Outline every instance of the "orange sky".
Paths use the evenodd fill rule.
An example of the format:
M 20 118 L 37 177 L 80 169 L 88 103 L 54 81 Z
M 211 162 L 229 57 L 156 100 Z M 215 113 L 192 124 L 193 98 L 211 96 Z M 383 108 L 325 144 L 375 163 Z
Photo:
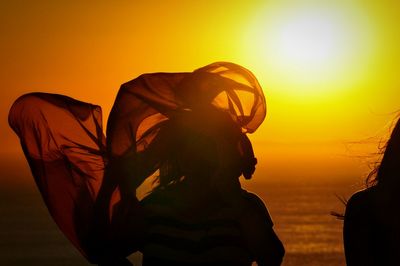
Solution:
M 259 162 L 259 179 L 282 177 L 301 179 L 309 177 L 322 178 L 360 178 L 365 171 L 365 162 L 355 158 L 374 152 L 377 145 L 348 144 L 376 136 L 375 141 L 386 135 L 394 112 L 400 109 L 400 80 L 398 76 L 400 68 L 400 5 L 392 1 L 382 1 L 366 4 L 362 1 L 270 1 L 151 1 L 137 3 L 132 1 L 80 1 L 19 1 L 0 2 L 0 80 L 1 86 L 0 109 L 1 128 L 0 143 L 4 155 L 12 153 L 22 157 L 17 138 L 7 126 L 7 112 L 14 99 L 24 93 L 35 91 L 58 93 L 101 105 L 106 119 L 120 84 L 132 79 L 144 72 L 159 72 L 190 71 L 214 61 L 230 61 L 243 65 L 254 72 L 264 89 L 268 106 L 267 119 L 257 132 L 251 136 Z

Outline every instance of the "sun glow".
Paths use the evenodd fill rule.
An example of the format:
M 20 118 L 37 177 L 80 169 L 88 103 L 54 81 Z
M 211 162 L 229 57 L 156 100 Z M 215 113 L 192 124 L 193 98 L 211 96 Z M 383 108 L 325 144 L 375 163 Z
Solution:
M 313 71 L 327 67 L 328 64 L 339 57 L 343 57 L 346 53 L 345 40 L 349 37 L 343 24 L 341 25 L 333 18 L 320 13 L 315 14 L 302 13 L 280 24 L 274 33 L 276 36 L 274 43 L 274 49 L 284 62 L 282 63 L 295 65 L 301 68 L 306 68 Z
M 249 47 L 249 39 L 253 48 L 245 52 L 267 80 L 267 84 L 279 86 L 291 94 L 300 95 L 318 95 L 325 94 L 341 87 L 347 87 L 353 85 L 361 75 L 365 75 L 372 57 L 374 45 L 372 28 L 365 17 L 356 10 L 331 7 L 301 7 L 290 5 L 277 8 L 268 8 L 252 21 L 246 36 L 244 46 Z M 330 83 L 335 83 L 335 89 L 328 88 Z

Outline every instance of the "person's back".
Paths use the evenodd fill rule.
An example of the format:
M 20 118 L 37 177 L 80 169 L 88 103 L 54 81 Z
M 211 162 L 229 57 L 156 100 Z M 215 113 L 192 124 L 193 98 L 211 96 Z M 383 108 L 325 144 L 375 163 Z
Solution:
M 223 204 L 216 194 L 211 192 L 205 192 L 204 196 L 200 195 L 198 189 L 193 190 L 183 182 L 172 187 L 154 192 L 141 201 L 142 205 L 146 211 L 146 219 L 148 226 L 148 232 L 142 251 L 144 256 L 143 265 L 251 265 L 250 255 L 243 239 L 239 223 L 234 219 L 233 215 L 223 214 L 224 208 Z
M 246 207 L 244 211 L 236 212 L 221 199 L 216 191 L 205 191 L 202 197 L 202 190 L 195 192 L 183 182 L 172 187 L 154 192 L 140 202 L 146 211 L 146 219 L 148 226 L 146 239 L 142 251 L 144 255 L 143 265 L 242 265 L 251 265 L 253 261 L 257 261 L 259 265 L 280 265 L 284 254 L 283 246 L 273 230 L 273 223 L 263 202 L 254 194 L 242 191 L 243 202 Z

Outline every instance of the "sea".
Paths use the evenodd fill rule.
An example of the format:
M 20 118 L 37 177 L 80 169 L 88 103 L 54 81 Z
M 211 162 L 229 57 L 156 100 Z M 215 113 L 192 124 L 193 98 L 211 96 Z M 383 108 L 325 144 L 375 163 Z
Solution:
M 259 195 L 267 205 L 274 222 L 274 227 L 286 250 L 282 266 L 338 266 L 345 265 L 342 232 L 343 222 L 330 214 L 332 211 L 342 213 L 345 207 L 340 199 L 348 197 L 361 186 L 355 182 L 354 178 L 340 178 L 340 180 L 321 178 L 308 179 L 305 175 L 304 178 L 277 180 L 271 178 L 260 181 L 251 181 L 244 184 L 246 189 Z M 67 240 L 59 230 L 49 215 L 47 210 L 31 176 L 26 162 L 21 159 L 13 159 L 9 158 L 1 160 L 0 166 L 1 174 L 0 199 L 0 265 L 10 266 L 29 265 L 52 266 L 84 266 L 90 265 Z M 141 254 L 135 253 L 128 258 L 136 265 L 141 265 Z

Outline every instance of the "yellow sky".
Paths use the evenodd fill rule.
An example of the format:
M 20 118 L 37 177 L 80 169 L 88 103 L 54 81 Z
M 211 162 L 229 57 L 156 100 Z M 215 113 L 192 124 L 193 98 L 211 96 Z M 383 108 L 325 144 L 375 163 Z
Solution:
M 387 132 L 385 127 L 394 117 L 392 113 L 400 109 L 400 80 L 398 76 L 400 68 L 400 4 L 394 1 L 318 1 L 140 1 L 75 1 L 17 1 L 0 1 L 0 81 L 1 87 L 0 108 L 1 128 L 0 143 L 3 153 L 20 152 L 17 139 L 6 124 L 8 108 L 19 95 L 33 91 L 41 91 L 64 94 L 85 101 L 101 105 L 106 119 L 120 84 L 132 79 L 144 72 L 158 72 L 189 71 L 215 61 L 231 61 L 242 65 L 253 71 L 259 79 L 267 97 L 268 111 L 267 119 L 257 132 L 251 137 L 260 163 L 259 170 L 268 177 L 285 176 L 294 178 L 327 176 L 332 177 L 360 176 L 365 169 L 359 166 L 364 163 L 353 158 L 367 153 L 357 145 L 349 150 L 348 141 L 360 141 L 373 136 L 384 136 Z M 375 151 L 373 144 L 366 151 Z

